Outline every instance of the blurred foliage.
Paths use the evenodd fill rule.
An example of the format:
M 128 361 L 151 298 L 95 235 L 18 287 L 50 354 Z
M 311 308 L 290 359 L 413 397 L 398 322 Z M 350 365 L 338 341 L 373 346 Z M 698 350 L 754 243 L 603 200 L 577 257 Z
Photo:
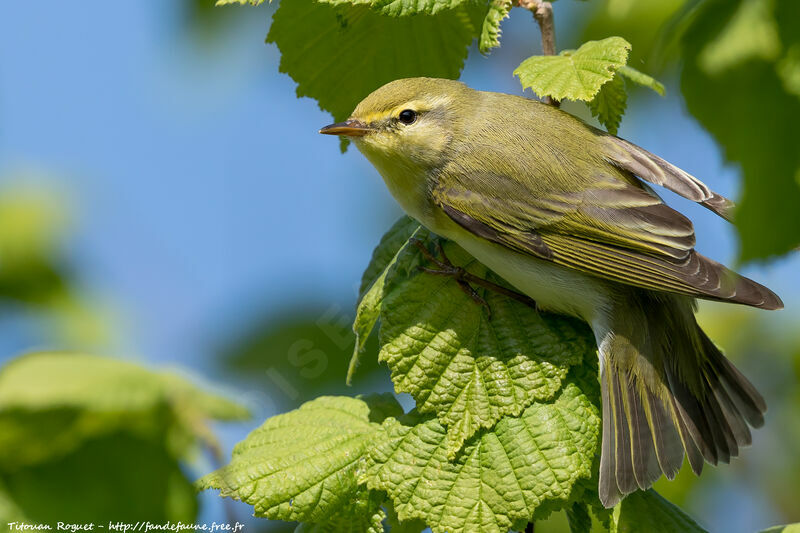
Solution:
M 743 188 L 735 218 L 741 244 L 739 259 L 743 261 L 767 258 L 788 252 L 800 244 L 800 149 L 800 98 L 795 85 L 800 67 L 797 58 L 800 47 L 800 3 L 795 0 L 706 0 L 690 13 L 690 22 L 682 39 L 682 57 L 681 88 L 689 110 L 714 137 L 721 147 L 726 160 L 742 166 Z
M 646 491 L 641 491 L 628 495 L 613 511 L 611 521 L 610 533 L 633 533 L 639 531 L 651 531 L 685 533 L 701 533 L 705 531 L 695 522 L 676 506 L 663 498 L 655 491 L 651 489 Z
M 219 446 L 207 421 L 245 419 L 246 410 L 218 396 L 205 393 L 176 374 L 151 372 L 130 363 L 93 356 L 64 353 L 38 353 L 17 358 L 0 370 L 0 530 L 6 530 L 8 520 L 24 520 L 39 523 L 109 521 L 192 521 L 197 515 L 198 497 L 184 470 L 184 462 L 192 458 L 201 444 L 220 454 Z M 20 175 L 5 182 L 0 189 L 0 320 L 28 320 L 40 325 L 41 338 L 25 339 L 28 344 L 48 343 L 66 347 L 96 347 L 111 341 L 107 313 L 87 299 L 79 277 L 71 265 L 72 211 L 66 194 L 53 186 L 36 183 L 33 176 Z
M 632 46 L 629 62 L 632 66 L 658 72 L 663 65 L 663 60 L 676 57 L 677 49 L 664 49 L 669 43 L 668 36 L 663 33 L 668 24 L 680 11 L 686 0 L 660 0 L 656 2 L 644 2 L 636 0 L 608 0 L 588 3 L 585 8 L 594 10 L 587 18 L 582 34 L 582 41 L 604 38 L 610 35 L 618 35 L 626 39 Z
M 762 531 L 761 533 L 800 533 L 800 524 L 792 524 L 788 525 L 775 526 L 770 528 Z
M 41 188 L 33 188 L 26 186 L 6 186 L 0 192 L 0 299 L 0 303 L 16 302 L 43 307 L 56 299 L 63 298 L 68 291 L 67 273 L 58 255 L 68 224 L 69 217 L 61 200 L 51 191 Z
M 226 346 L 220 347 L 217 359 L 230 374 L 254 387 L 271 392 L 271 398 L 280 410 L 293 408 L 322 394 L 345 394 L 349 395 L 392 389 L 385 367 L 381 368 L 373 357 L 366 358 L 355 374 L 352 388 L 345 385 L 349 361 L 355 347 L 355 336 L 352 331 L 353 312 L 332 304 L 326 309 L 322 307 L 281 311 L 279 315 L 271 313 L 256 320 Z M 377 338 L 373 335 L 368 341 L 365 349 L 372 353 L 377 353 Z
M 181 470 L 179 462 L 170 454 L 162 441 L 154 437 L 149 440 L 122 430 L 86 440 L 81 447 L 67 455 L 47 460 L 2 474 L 9 496 L 22 511 L 24 517 L 30 522 L 54 524 L 59 521 L 75 523 L 124 521 L 133 522 L 144 519 L 157 522 L 194 520 L 197 512 L 197 500 L 193 486 Z M 16 517 L 2 517 L 4 523 Z
M 48 187 L 31 185 L 22 180 L 10 180 L 0 188 L 0 320 L 26 310 L 48 322 L 49 340 L 71 347 L 85 347 L 103 345 L 110 340 L 111 325 L 96 304 L 88 301 L 76 287 L 78 280 L 70 268 L 65 250 L 72 228 L 70 209 L 61 192 Z
M 194 520 L 197 512 L 196 494 L 180 465 L 201 445 L 219 447 L 206 423 L 210 420 L 239 420 L 248 417 L 247 410 L 221 397 L 207 393 L 175 374 L 152 372 L 136 365 L 103 357 L 64 353 L 33 353 L 15 359 L 0 370 L 0 524 L 22 517 L 37 523 L 73 522 Z
M 252 17 L 254 13 L 236 9 L 218 9 L 215 0 L 184 0 L 177 3 L 183 28 L 194 44 L 203 49 L 204 53 L 213 53 L 219 40 L 225 38 L 228 31 L 235 31 L 241 27 L 245 20 Z M 266 17 L 268 13 L 274 11 L 275 6 L 265 5 L 256 9 Z

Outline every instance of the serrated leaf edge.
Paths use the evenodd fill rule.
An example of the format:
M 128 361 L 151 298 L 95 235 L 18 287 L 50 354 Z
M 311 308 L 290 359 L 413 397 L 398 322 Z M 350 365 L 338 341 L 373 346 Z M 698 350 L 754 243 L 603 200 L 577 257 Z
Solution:
M 398 259 L 422 230 L 420 225 L 397 251 L 382 272 L 362 297 L 358 304 L 352 328 L 356 337 L 354 351 L 349 362 L 346 380 L 347 385 L 351 385 L 353 377 L 357 368 L 361 354 L 368 338 L 379 318 L 383 299 L 383 289 L 389 278 L 390 272 L 396 264 Z

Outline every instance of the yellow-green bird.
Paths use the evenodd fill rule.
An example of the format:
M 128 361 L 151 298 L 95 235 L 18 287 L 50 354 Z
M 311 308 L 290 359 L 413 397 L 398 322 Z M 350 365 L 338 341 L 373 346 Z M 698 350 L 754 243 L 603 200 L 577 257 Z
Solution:
M 700 328 L 694 318 L 695 298 L 739 303 L 765 309 L 782 309 L 781 299 L 769 289 L 697 253 L 692 222 L 665 204 L 645 182 L 665 187 L 729 219 L 733 203 L 677 167 L 631 143 L 601 131 L 556 108 L 518 96 L 473 90 L 458 81 L 413 77 L 390 82 L 363 99 L 347 121 L 324 127 L 320 133 L 348 136 L 378 170 L 392 194 L 406 212 L 434 233 L 454 241 L 536 303 L 540 308 L 579 317 L 591 326 L 599 349 L 603 420 L 599 491 L 601 502 L 608 508 L 633 491 L 650 487 L 663 473 L 672 480 L 686 456 L 697 475 L 705 463 L 727 462 L 752 441 L 749 427 L 761 427 L 766 404 L 755 388 L 724 356 Z

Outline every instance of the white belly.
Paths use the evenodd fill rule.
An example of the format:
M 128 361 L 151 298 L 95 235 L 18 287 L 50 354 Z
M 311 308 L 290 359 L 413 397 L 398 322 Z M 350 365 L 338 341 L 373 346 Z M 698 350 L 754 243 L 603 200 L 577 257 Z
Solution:
M 535 300 L 539 308 L 578 317 L 595 326 L 605 322 L 605 316 L 610 312 L 613 299 L 611 286 L 602 280 L 550 262 L 519 253 L 477 237 L 458 227 L 444 228 L 440 227 L 433 230 L 437 233 L 456 242 L 477 259 L 520 291 Z

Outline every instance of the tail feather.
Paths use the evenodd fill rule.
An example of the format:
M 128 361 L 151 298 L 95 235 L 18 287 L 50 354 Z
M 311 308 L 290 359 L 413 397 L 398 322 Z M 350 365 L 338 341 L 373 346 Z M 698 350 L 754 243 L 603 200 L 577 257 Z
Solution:
M 615 451 L 617 460 L 617 469 L 615 474 L 618 486 L 621 491 L 625 493 L 633 492 L 637 488 L 635 477 L 633 470 L 632 455 L 631 451 L 632 441 L 630 429 L 624 413 L 622 393 L 622 388 L 618 380 L 612 381 L 612 399 L 615 413 L 614 426 L 616 434 L 616 447 Z
M 713 434 L 714 434 L 715 444 L 717 448 L 717 455 L 719 462 L 729 464 L 731 456 L 738 456 L 738 448 L 729 428 L 720 411 L 718 403 L 714 401 L 712 392 L 712 397 L 705 397 L 702 402 Z
M 722 354 L 695 322 L 690 298 L 637 292 L 633 302 L 626 302 L 626 312 L 605 333 L 600 345 L 603 410 L 603 437 L 601 457 L 599 494 L 603 505 L 610 507 L 635 490 L 648 488 L 663 474 L 672 479 L 678 472 L 686 455 L 693 471 L 699 475 L 705 461 L 715 465 L 739 455 L 741 448 L 753 442 L 750 428 L 763 425 L 764 400 L 752 385 Z
M 635 390 L 635 384 L 631 384 L 623 390 L 627 393 L 623 397 L 625 410 L 629 414 L 628 419 L 630 425 L 631 439 L 631 448 L 633 469 L 637 484 L 640 489 L 644 490 L 650 486 L 660 477 L 662 473 L 655 448 L 655 443 L 644 407 L 646 398 Z
M 764 421 L 763 414 L 766 410 L 766 404 L 762 396 L 731 362 L 726 359 L 716 348 L 711 340 L 701 331 L 704 342 L 705 350 L 712 355 L 708 362 L 710 369 L 709 373 L 713 373 L 718 376 L 729 396 L 734 403 L 738 411 L 742 414 L 749 425 L 755 428 L 763 426 Z
M 702 457 L 713 466 L 718 463 L 718 452 L 710 422 L 699 401 L 687 388 L 683 383 L 676 378 L 671 370 L 666 369 L 668 391 L 673 397 L 675 409 L 685 429 L 684 442 L 691 440 Z
M 614 417 L 615 410 L 611 404 L 610 392 L 611 386 L 607 381 L 610 377 L 610 373 L 605 372 L 601 363 L 600 378 L 601 384 L 602 418 L 603 428 L 602 432 L 601 453 L 598 494 L 601 501 L 608 507 L 615 505 L 622 497 L 615 478 L 617 469 L 616 458 L 616 435 Z
M 752 437 L 748 426 L 743 416 L 734 404 L 728 393 L 724 388 L 718 376 L 713 373 L 707 373 L 708 381 L 714 397 L 721 412 L 724 420 L 727 424 L 730 430 L 732 438 L 732 447 L 740 443 L 744 445 L 750 445 L 752 441 Z
M 687 426 L 682 417 L 678 417 L 678 425 L 680 432 L 683 445 L 686 452 L 687 459 L 693 472 L 698 476 L 702 473 L 703 467 L 705 463 L 703 455 L 691 436 Z M 677 410 L 678 408 L 673 399 L 673 407 Z
M 673 423 L 673 412 L 650 391 L 646 389 L 647 399 L 646 405 L 650 408 L 650 423 L 659 465 L 662 471 L 668 479 L 672 480 L 677 474 L 683 461 L 684 445 L 680 435 L 680 429 Z

